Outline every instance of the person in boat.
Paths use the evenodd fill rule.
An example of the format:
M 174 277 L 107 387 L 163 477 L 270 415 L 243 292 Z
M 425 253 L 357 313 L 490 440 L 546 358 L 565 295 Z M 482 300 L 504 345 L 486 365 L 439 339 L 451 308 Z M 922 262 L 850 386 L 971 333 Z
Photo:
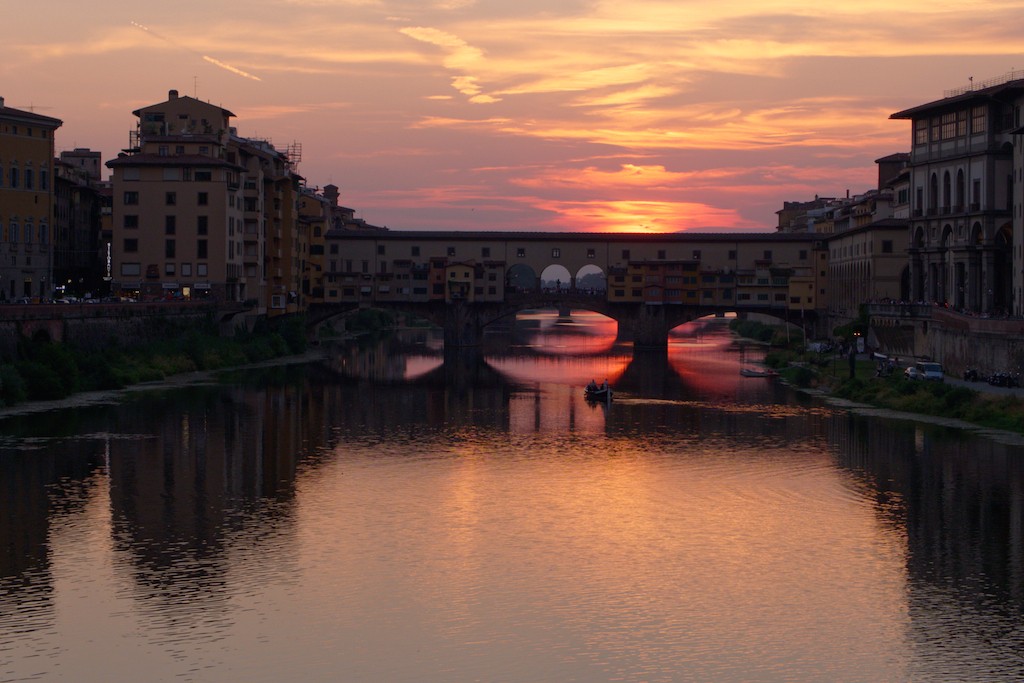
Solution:
M 598 386 L 595 379 L 592 379 L 586 387 L 586 392 L 593 392 L 598 390 Z
M 602 392 L 603 391 L 607 391 L 609 388 L 608 381 L 606 377 L 601 387 Z

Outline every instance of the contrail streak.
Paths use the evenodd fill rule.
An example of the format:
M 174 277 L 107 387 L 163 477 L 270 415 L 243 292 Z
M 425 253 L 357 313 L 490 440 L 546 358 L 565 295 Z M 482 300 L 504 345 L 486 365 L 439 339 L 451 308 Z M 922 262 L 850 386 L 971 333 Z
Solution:
M 249 79 L 257 81 L 262 81 L 259 77 L 220 61 L 207 55 L 202 55 L 202 59 L 219 67 L 228 71 Z
M 185 47 L 178 43 L 166 37 L 155 32 L 148 27 L 132 20 L 131 25 L 158 39 L 163 41 L 179 49 L 184 50 L 200 56 L 203 60 L 225 70 L 245 78 L 261 82 L 261 78 L 217 59 L 208 55 L 202 54 Z

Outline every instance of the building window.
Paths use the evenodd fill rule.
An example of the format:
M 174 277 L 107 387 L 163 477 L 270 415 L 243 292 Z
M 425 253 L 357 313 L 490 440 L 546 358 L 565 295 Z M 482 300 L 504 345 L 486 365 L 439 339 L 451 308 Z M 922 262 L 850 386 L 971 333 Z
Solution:
M 165 264 L 165 275 L 169 275 L 173 276 L 176 272 L 176 268 L 175 263 L 171 262 Z
M 169 206 L 176 205 L 176 192 L 166 192 L 165 197 L 165 204 Z
M 139 226 L 139 215 L 123 215 L 123 227 L 126 229 L 137 229 Z
M 552 258 L 560 258 L 560 249 L 558 248 L 552 248 L 551 252 Z
M 737 251 L 735 250 L 730 250 L 729 249 L 727 258 L 730 260 L 736 260 L 737 258 Z
M 516 255 L 519 258 L 525 258 L 526 256 L 526 252 L 525 248 L 517 248 Z
M 205 239 L 198 239 L 196 246 L 196 255 L 197 259 L 208 259 L 208 241 Z M 203 268 L 204 267 L 201 263 L 198 267 Z
M 197 235 L 208 235 L 208 216 L 204 215 L 197 216 Z
M 377 247 L 377 256 L 383 256 L 384 254 L 384 245 L 382 244 L 378 244 Z
M 121 276 L 137 276 L 141 275 L 141 265 L 138 263 L 121 263 Z
M 187 277 L 192 275 L 192 267 L 191 263 L 182 263 L 180 269 L 181 275 Z
M 201 263 L 196 265 L 196 273 L 198 277 L 204 277 L 208 275 L 208 268 L 207 264 Z
M 176 254 L 176 243 L 174 239 L 165 239 L 165 258 L 175 258 Z
M 491 255 L 491 251 L 490 247 L 482 247 L 481 252 L 482 257 L 485 258 L 489 258 Z
M 973 134 L 984 133 L 987 131 L 987 108 L 983 105 L 972 108 L 972 114 L 971 131 Z
M 174 235 L 176 232 L 176 216 L 170 215 L 172 216 L 165 216 L 165 235 Z
M 123 241 L 123 251 L 126 253 L 136 253 L 138 250 L 138 239 L 134 238 L 125 238 Z
M 882 253 L 893 253 L 893 240 L 882 240 Z
M 808 254 L 807 255 L 807 250 L 799 250 L 799 260 L 807 260 Z
M 447 249 L 447 255 L 450 257 L 454 257 L 456 254 L 456 250 L 454 246 L 449 246 Z
M 24 177 L 25 189 L 29 190 L 33 189 L 33 169 L 26 169 L 24 173 Z
M 765 250 L 764 253 L 764 260 L 769 261 L 773 260 L 772 259 L 772 251 L 770 250 Z
M 204 206 L 208 205 L 209 196 L 207 192 L 199 192 L 197 196 L 197 205 Z
M 666 257 L 666 250 L 660 248 L 657 252 L 657 258 L 660 260 L 664 260 Z
M 195 170 L 194 177 L 196 182 L 210 182 L 212 179 L 212 172 L 207 170 L 208 171 L 203 171 Z
M 420 256 L 420 246 L 411 246 L 411 255 L 415 257 Z M 335 251 L 336 245 L 332 245 L 332 253 L 338 253 Z
M 40 179 L 40 189 L 46 192 L 49 188 L 48 171 L 42 168 L 39 173 Z
M 11 167 L 9 173 L 9 186 L 12 188 L 18 188 L 18 169 L 15 167 Z
M 136 191 L 125 191 L 123 195 L 123 205 L 137 205 L 139 202 L 139 193 Z

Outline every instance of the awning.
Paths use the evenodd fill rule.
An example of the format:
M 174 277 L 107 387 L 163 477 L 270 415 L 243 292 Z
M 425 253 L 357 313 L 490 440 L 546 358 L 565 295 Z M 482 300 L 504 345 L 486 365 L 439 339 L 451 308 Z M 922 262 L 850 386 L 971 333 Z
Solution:
M 179 284 L 175 282 L 168 283 L 162 283 L 162 288 L 166 290 L 171 290 L 179 288 Z
M 197 283 L 193 285 L 193 288 L 198 289 L 204 289 L 208 290 L 212 288 L 211 287 L 210 283 Z

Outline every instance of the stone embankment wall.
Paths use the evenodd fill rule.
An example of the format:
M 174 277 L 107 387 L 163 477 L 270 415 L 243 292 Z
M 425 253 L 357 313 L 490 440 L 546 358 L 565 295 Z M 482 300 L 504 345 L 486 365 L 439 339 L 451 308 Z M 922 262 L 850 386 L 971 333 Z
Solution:
M 899 304 L 871 305 L 868 344 L 873 350 L 901 357 L 929 357 L 942 363 L 947 373 L 960 377 L 967 368 L 974 368 L 983 374 L 1024 371 L 1024 320 L 986 318 L 964 315 L 938 306 Z
M 217 309 L 211 306 L 197 305 L 176 306 L 168 303 L 109 306 L 99 304 L 67 305 L 29 305 L 22 307 L 7 306 L 0 313 L 0 354 L 9 357 L 15 354 L 20 339 L 46 338 L 53 341 L 70 343 L 87 350 L 100 350 L 115 345 L 124 349 L 149 344 L 161 339 L 182 334 L 191 328 L 206 327 L 217 317 Z

